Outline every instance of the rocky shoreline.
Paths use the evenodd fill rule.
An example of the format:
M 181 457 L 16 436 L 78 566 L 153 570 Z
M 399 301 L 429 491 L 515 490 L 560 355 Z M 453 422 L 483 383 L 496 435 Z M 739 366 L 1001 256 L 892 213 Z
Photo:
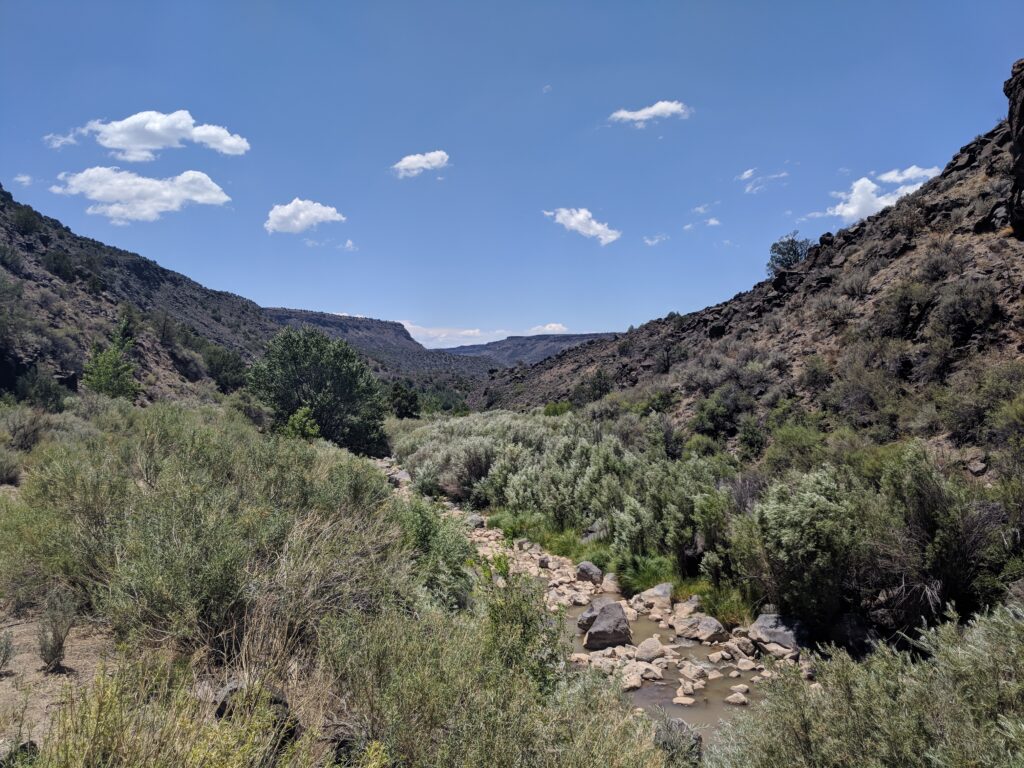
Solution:
M 551 612 L 565 611 L 573 624 L 575 647 L 569 661 L 617 679 L 624 691 L 637 692 L 649 686 L 674 688 L 672 697 L 654 697 L 659 708 L 678 708 L 678 715 L 688 720 L 686 709 L 705 707 L 712 714 L 727 716 L 729 709 L 744 707 L 757 698 L 757 685 L 774 676 L 776 664 L 799 665 L 804 679 L 814 681 L 812 662 L 801 660 L 802 627 L 774 613 L 762 613 L 750 626 L 727 629 L 717 619 L 702 612 L 699 595 L 680 601 L 673 600 L 673 585 L 665 582 L 626 600 L 613 573 L 604 573 L 593 562 L 577 562 L 545 551 L 539 544 L 521 538 L 509 542 L 501 530 L 487 527 L 485 516 L 465 511 L 450 501 L 442 500 L 448 514 L 466 521 L 467 535 L 479 555 L 491 561 L 500 554 L 507 558 L 511 571 L 535 578 L 543 583 L 545 605 Z M 410 494 L 412 477 L 389 458 L 379 463 L 399 493 Z

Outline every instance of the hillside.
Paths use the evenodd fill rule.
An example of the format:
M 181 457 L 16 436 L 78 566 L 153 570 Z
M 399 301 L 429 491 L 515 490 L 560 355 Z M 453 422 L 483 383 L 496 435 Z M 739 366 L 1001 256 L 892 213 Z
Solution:
M 348 342 L 366 357 L 378 375 L 407 377 L 424 386 L 468 388 L 470 380 L 485 378 L 489 369 L 501 366 L 497 361 L 424 349 L 399 323 L 298 310 L 266 309 L 247 299 L 227 292 L 212 290 L 147 258 L 77 235 L 57 221 L 16 202 L 9 192 L 0 187 L 0 289 L 4 298 L 0 320 L 0 387 L 9 388 L 16 377 L 35 365 L 50 367 L 60 381 L 74 389 L 93 343 L 106 341 L 127 306 L 132 310 L 137 336 L 134 351 L 149 397 L 173 396 L 195 393 L 195 384 L 209 378 L 207 358 L 212 348 L 222 348 L 250 360 L 259 355 L 269 339 L 284 325 L 310 324 Z
M 590 401 L 609 391 L 661 390 L 671 395 L 677 421 L 692 415 L 702 402 L 717 397 L 726 410 L 763 412 L 783 397 L 794 395 L 824 405 L 862 423 L 900 429 L 911 415 L 898 412 L 897 401 L 912 400 L 938 384 L 965 385 L 973 373 L 1024 353 L 1024 206 L 1021 195 L 1024 188 L 1024 62 L 1018 62 L 1004 88 L 1010 100 L 1010 118 L 963 147 L 938 176 L 893 206 L 838 233 L 823 235 L 801 264 L 722 303 L 696 312 L 653 320 L 624 335 L 568 350 L 530 367 L 500 371 L 475 394 L 478 406 L 523 409 L 558 400 Z
M 520 364 L 531 365 L 558 354 L 564 350 L 580 346 L 595 340 L 613 338 L 617 334 L 609 333 L 593 333 L 589 334 L 542 334 L 530 336 L 513 336 L 497 341 L 475 345 L 466 345 L 449 348 L 445 351 L 458 355 L 488 357 L 510 367 Z

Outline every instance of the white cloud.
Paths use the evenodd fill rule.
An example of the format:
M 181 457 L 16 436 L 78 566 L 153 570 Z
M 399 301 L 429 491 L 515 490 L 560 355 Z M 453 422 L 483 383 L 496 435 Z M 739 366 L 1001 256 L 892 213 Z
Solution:
M 698 214 L 703 214 L 707 213 L 710 209 L 710 204 L 702 204 L 693 208 L 691 212 Z
M 568 327 L 561 323 L 554 322 L 535 326 L 529 329 L 529 334 L 563 334 L 568 332 Z
M 744 175 L 742 178 L 749 179 L 744 189 L 745 194 L 756 194 L 764 190 L 771 181 L 786 178 L 790 175 L 786 170 L 778 173 L 765 175 L 752 178 Z
M 448 166 L 449 156 L 445 151 L 435 150 L 428 153 L 407 155 L 391 167 L 399 178 L 414 177 L 419 175 L 425 171 L 438 170 Z
M 912 165 L 902 170 L 898 169 L 893 169 L 878 176 L 878 180 L 887 183 L 892 183 L 901 184 L 906 182 L 921 181 L 925 181 L 938 175 L 940 171 L 939 167 L 922 168 L 916 165 Z
M 690 231 L 694 228 L 694 224 L 692 223 L 688 223 L 683 226 L 683 230 L 686 231 Z
M 26 174 L 18 174 L 12 179 L 17 183 L 25 187 L 29 186 L 33 183 L 33 179 L 30 175 Z
M 483 343 L 504 338 L 509 334 L 504 331 L 483 331 L 477 328 L 433 327 L 420 326 L 409 321 L 403 320 L 401 322 L 415 339 L 428 348 L 432 348 L 470 344 Z
M 669 239 L 668 235 L 662 233 L 658 233 L 652 237 L 644 236 L 643 239 L 644 243 L 648 246 L 656 246 L 665 241 Z
M 550 93 L 552 90 L 552 86 L 549 84 L 547 84 L 543 86 L 542 91 L 544 93 Z
M 354 252 L 359 250 L 357 245 L 353 241 L 352 239 L 347 239 L 345 243 L 338 247 L 349 252 Z
M 544 215 L 553 218 L 555 222 L 569 230 L 574 231 L 586 237 L 597 238 L 603 246 L 610 244 L 621 237 L 621 232 L 613 229 L 606 224 L 596 221 L 589 210 L 585 208 L 559 208 L 554 211 L 543 211 Z
M 608 118 L 613 121 L 633 123 L 636 127 L 641 128 L 645 126 L 647 122 L 663 118 L 677 116 L 682 119 L 688 119 L 694 111 L 689 107 L 680 101 L 669 101 L 661 100 L 650 106 L 634 111 L 619 109 Z
M 721 223 L 720 220 L 714 217 L 712 217 L 706 220 L 705 225 L 711 227 L 720 226 Z
M 756 171 L 756 168 L 749 168 L 737 176 L 735 180 L 746 180 L 751 179 Z
M 333 207 L 309 200 L 303 200 L 297 197 L 289 203 L 274 205 L 270 211 L 264 227 L 268 233 L 280 232 L 293 233 L 300 233 L 325 222 L 345 221 L 346 217 L 339 212 Z
M 157 151 L 169 148 L 180 148 L 184 140 L 206 146 L 222 154 L 241 155 L 248 151 L 250 146 L 247 140 L 221 126 L 206 124 L 197 125 L 188 110 L 179 110 L 169 114 L 151 110 L 137 113 L 121 120 L 106 122 L 94 120 L 66 135 L 48 134 L 44 139 L 52 149 L 77 142 L 77 135 L 94 135 L 98 144 L 112 151 L 112 155 L 120 160 L 134 162 L 155 160 Z
M 44 136 L 43 141 L 52 149 L 60 149 L 64 146 L 77 144 L 77 135 L 83 129 L 75 129 L 65 135 L 51 133 Z
M 132 221 L 155 221 L 164 213 L 178 211 L 186 204 L 221 205 L 229 201 L 229 196 L 203 172 L 191 170 L 174 177 L 163 179 L 145 177 L 113 167 L 93 167 L 78 173 L 62 173 L 58 177 L 64 186 L 54 185 L 49 190 L 57 194 L 82 195 L 96 204 L 87 208 L 87 213 L 106 216 L 115 224 L 122 225 Z

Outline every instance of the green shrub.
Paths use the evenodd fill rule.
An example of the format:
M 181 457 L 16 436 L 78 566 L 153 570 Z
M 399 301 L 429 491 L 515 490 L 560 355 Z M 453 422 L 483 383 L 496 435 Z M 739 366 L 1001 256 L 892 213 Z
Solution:
M 863 662 L 855 662 L 843 652 L 831 652 L 831 658 L 813 660 L 819 685 L 809 686 L 796 669 L 776 668 L 780 675 L 765 687 L 764 701 L 726 727 L 704 757 L 709 768 L 774 768 L 778 766 L 899 766 L 909 768 L 932 768 L 936 766 L 1005 766 L 1022 764 L 1024 755 L 1024 627 L 1021 608 L 1017 605 L 997 608 L 961 627 L 955 619 L 920 636 L 918 654 L 900 653 L 882 645 Z
M 111 397 L 117 397 L 133 400 L 139 393 L 140 387 L 135 378 L 136 364 L 127 356 L 132 344 L 131 338 L 119 332 L 105 349 L 99 345 L 94 345 L 90 359 L 84 365 L 82 380 L 83 385 L 91 391 Z
M 56 381 L 51 372 L 33 366 L 26 373 L 19 376 L 15 383 L 15 395 L 21 400 L 52 413 L 58 413 L 64 409 L 64 399 L 70 395 L 70 391 Z
M 240 388 L 246 383 L 247 373 L 245 361 L 238 353 L 213 344 L 207 344 L 202 352 L 202 356 L 206 371 L 214 381 L 221 392 L 230 393 Z
M 400 419 L 418 418 L 421 410 L 420 399 L 418 393 L 408 385 L 400 381 L 395 381 L 392 385 L 390 392 L 390 403 L 393 414 Z
M 270 342 L 265 357 L 251 367 L 250 374 L 253 391 L 271 407 L 276 424 L 285 424 L 292 415 L 302 407 L 308 408 L 323 437 L 351 450 L 372 455 L 382 455 L 387 449 L 383 428 L 385 412 L 384 398 L 376 381 L 366 365 L 349 345 L 340 340 L 331 340 L 324 333 L 311 328 L 295 329 L 289 328 L 282 331 Z
M 904 281 L 897 284 L 883 295 L 876 306 L 867 328 L 868 332 L 878 336 L 910 339 L 915 335 L 924 322 L 931 305 L 933 296 L 930 287 L 920 282 Z
M 977 331 L 983 331 L 988 328 L 998 314 L 998 307 L 995 288 L 990 282 L 964 282 L 958 281 L 944 288 L 930 317 L 927 331 L 932 338 L 948 339 L 954 346 L 962 345 Z
M 565 401 L 559 401 L 546 403 L 543 410 L 544 416 L 554 417 L 563 415 L 572 410 L 572 403 Z
M 296 439 L 311 440 L 321 437 L 319 427 L 312 417 L 311 410 L 308 406 L 303 406 L 294 412 L 288 419 L 287 423 L 282 426 L 280 431 L 283 436 Z
M 17 485 L 20 479 L 21 473 L 21 461 L 16 453 L 5 448 L 0 448 L 0 485 Z
M 0 677 L 4 674 L 7 666 L 13 658 L 14 654 L 13 633 L 9 631 L 0 634 Z
M 807 256 L 811 246 L 810 239 L 797 239 L 798 231 L 793 231 L 774 242 L 770 248 L 770 256 L 767 266 L 767 273 L 771 278 L 783 271 L 792 269 L 804 260 Z
M 63 585 L 57 585 L 51 589 L 47 595 L 39 625 L 38 640 L 39 654 L 47 672 L 53 672 L 61 668 L 64 657 L 67 638 L 74 623 L 77 607 L 72 591 Z
M 752 581 L 771 603 L 817 627 L 825 627 L 840 611 L 848 578 L 857 559 L 867 527 L 864 492 L 834 468 L 826 467 L 809 473 L 793 475 L 772 485 L 751 516 L 738 521 L 731 552 L 743 577 Z

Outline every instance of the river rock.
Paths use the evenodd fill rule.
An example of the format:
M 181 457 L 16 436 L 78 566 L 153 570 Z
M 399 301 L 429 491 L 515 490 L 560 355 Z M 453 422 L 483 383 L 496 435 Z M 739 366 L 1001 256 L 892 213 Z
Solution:
M 740 683 L 732 686 L 730 688 L 731 691 L 742 694 L 748 694 L 750 689 L 748 685 Z
M 590 629 L 599 612 L 604 606 L 614 602 L 610 597 L 600 596 L 596 596 L 589 604 L 586 609 L 582 612 L 577 621 L 577 626 L 580 631 L 585 633 Z
M 598 585 L 602 583 L 603 579 L 603 573 L 601 569 L 593 563 L 589 561 L 583 561 L 578 564 L 576 570 L 576 580 L 583 581 Z
M 670 610 L 672 606 L 672 598 L 673 584 L 665 582 L 657 585 L 640 593 L 639 597 L 644 607 L 649 609 L 656 608 L 662 611 Z
M 748 635 L 749 639 L 761 645 L 772 643 L 791 649 L 797 648 L 801 645 L 806 644 L 807 632 L 799 620 L 781 616 L 776 613 L 762 613 L 748 629 Z
M 599 587 L 599 591 L 608 594 L 617 595 L 621 593 L 621 588 L 618 582 L 617 576 L 613 573 L 606 573 Z
M 685 678 L 692 683 L 694 683 L 707 677 L 707 671 L 703 668 L 691 662 L 687 661 L 678 666 L 681 677 Z
M 595 650 L 632 643 L 632 636 L 628 621 L 621 605 L 613 602 L 602 606 L 598 612 L 586 635 L 583 646 L 589 650 Z
M 549 569 L 551 564 L 551 560 L 549 555 L 545 554 L 538 557 L 538 567 L 542 569 Z
M 749 659 L 745 658 L 740 658 L 736 664 L 737 668 L 741 671 L 750 671 L 754 670 L 756 666 L 755 662 Z
M 670 622 L 674 625 L 675 621 L 681 621 L 688 618 L 699 611 L 701 607 L 701 599 L 699 595 L 694 595 L 686 600 L 675 604 L 673 607 L 673 613 Z
M 684 706 L 691 706 L 695 703 L 695 699 L 691 697 L 682 696 L 680 697 L 673 697 L 672 703 L 677 705 Z
M 635 657 L 637 660 L 649 663 L 661 658 L 665 655 L 665 649 L 657 638 L 651 637 L 640 643 L 635 652 Z
M 741 693 L 734 693 L 725 698 L 725 702 L 737 706 L 746 706 L 749 702 L 746 696 Z
M 679 636 L 689 639 L 711 643 L 722 642 L 729 639 L 729 634 L 718 620 L 710 616 L 700 615 L 688 618 L 676 624 L 676 631 Z

